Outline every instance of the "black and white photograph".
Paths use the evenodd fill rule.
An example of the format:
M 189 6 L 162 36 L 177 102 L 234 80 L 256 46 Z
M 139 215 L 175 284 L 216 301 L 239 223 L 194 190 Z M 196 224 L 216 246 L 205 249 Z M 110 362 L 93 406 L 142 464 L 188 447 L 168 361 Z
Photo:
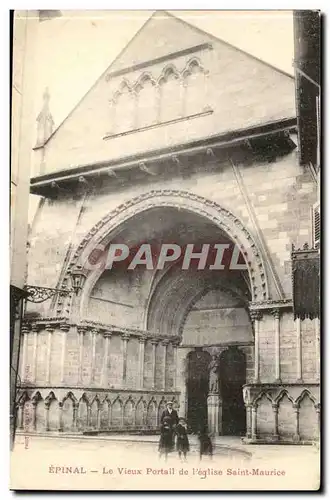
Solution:
M 320 388 L 321 109 L 321 10 L 168 10 L 12 10 L 10 197 L 10 484 L 11 490 L 175 491 L 320 490 L 321 393 Z

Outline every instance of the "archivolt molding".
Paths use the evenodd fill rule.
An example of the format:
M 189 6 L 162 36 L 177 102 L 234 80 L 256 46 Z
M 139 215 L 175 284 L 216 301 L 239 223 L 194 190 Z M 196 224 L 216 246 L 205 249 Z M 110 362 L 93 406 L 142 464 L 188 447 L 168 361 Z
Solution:
M 240 301 L 248 313 L 248 305 L 247 298 L 239 288 L 230 283 L 225 279 L 216 286 L 210 281 L 211 271 L 202 274 L 189 274 L 184 277 L 180 274 L 172 276 L 164 276 L 155 289 L 151 299 L 148 304 L 148 308 L 146 316 L 146 326 L 147 330 L 155 331 L 157 330 L 163 334 L 170 335 L 177 335 L 181 338 L 185 322 L 194 304 L 203 296 L 212 290 L 219 289 L 224 291 Z
M 122 225 L 136 215 L 147 211 L 151 209 L 164 207 L 185 210 L 205 218 L 213 223 L 225 232 L 234 243 L 239 247 L 246 262 L 251 286 L 251 301 L 263 301 L 269 299 L 269 292 L 263 256 L 254 239 L 248 230 L 238 217 L 217 203 L 191 192 L 175 190 L 153 190 L 131 199 L 120 205 L 100 220 L 85 236 L 76 249 L 66 271 L 61 286 L 68 286 L 70 282 L 70 271 L 78 265 L 84 268 L 92 251 L 99 245 L 107 245 L 122 229 Z M 81 307 L 103 271 L 99 269 L 89 272 L 82 295 Z

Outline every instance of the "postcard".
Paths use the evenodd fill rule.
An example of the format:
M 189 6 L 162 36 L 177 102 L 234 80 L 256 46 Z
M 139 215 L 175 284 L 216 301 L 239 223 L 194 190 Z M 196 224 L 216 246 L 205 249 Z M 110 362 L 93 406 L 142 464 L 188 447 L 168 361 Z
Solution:
M 11 399 L 10 403 L 11 467 L 11 490 L 47 490 L 274 491 L 288 490 L 317 491 L 320 487 L 320 118 L 321 108 L 320 11 L 106 11 L 14 11 L 13 34 L 11 192 Z

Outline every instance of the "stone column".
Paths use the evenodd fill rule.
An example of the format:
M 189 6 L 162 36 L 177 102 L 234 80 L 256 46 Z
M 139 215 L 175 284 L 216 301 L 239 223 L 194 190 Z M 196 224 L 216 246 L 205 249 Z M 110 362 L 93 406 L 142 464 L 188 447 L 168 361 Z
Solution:
M 45 425 L 46 431 L 49 431 L 49 416 L 50 402 L 45 402 Z
M 27 374 L 26 371 L 26 363 L 27 353 L 28 339 L 29 329 L 27 325 L 23 325 L 21 329 L 21 333 L 23 337 L 22 354 L 21 374 L 21 378 L 22 382 L 28 380 Z
M 37 425 L 37 413 L 36 415 L 38 401 L 32 401 L 32 406 L 33 410 L 32 415 L 32 427 L 33 431 L 36 431 Z
M 60 380 L 61 384 L 64 384 L 65 380 L 65 357 L 66 353 L 67 335 L 68 330 L 69 332 L 70 326 L 66 323 L 60 325 L 60 329 L 62 333 L 61 346 L 61 357 Z
M 124 333 L 122 336 L 122 343 L 123 363 L 123 384 L 126 385 L 127 369 L 127 346 L 130 336 L 128 333 Z
M 320 322 L 319 318 L 315 318 L 314 320 L 315 334 L 315 362 L 316 380 L 319 381 L 320 377 Z
M 299 406 L 298 404 L 294 404 L 293 407 L 295 414 L 296 426 L 295 433 L 293 438 L 295 442 L 299 442 L 300 441 L 299 428 Z
M 112 332 L 108 331 L 104 333 L 104 355 L 102 371 L 102 387 L 105 388 L 109 386 L 108 379 L 109 372 L 108 368 L 109 358 L 109 349 Z
M 297 370 L 296 377 L 297 377 L 296 381 L 297 383 L 301 383 L 303 382 L 302 377 L 302 348 L 301 327 L 301 322 L 300 318 L 295 319 L 296 325 L 296 333 L 297 363 Z
M 248 403 L 248 404 L 244 405 L 246 406 L 246 438 L 249 439 L 251 438 L 252 432 L 251 428 L 252 426 L 252 405 Z
M 76 431 L 77 429 L 77 425 L 78 407 L 79 406 L 78 401 L 77 403 L 73 403 L 73 431 Z
M 252 415 L 251 430 L 251 434 L 252 440 L 256 440 L 257 438 L 257 407 L 258 406 L 254 405 L 252 407 Z
M 162 93 L 161 86 L 157 83 L 156 83 L 155 87 L 156 99 L 155 97 L 156 113 L 156 123 L 160 123 L 161 121 L 161 112 L 162 100 L 161 91 Z
M 254 356 L 255 364 L 254 369 L 255 367 L 254 374 L 254 382 L 259 384 L 260 380 L 259 355 L 259 340 L 260 322 L 262 318 L 262 313 L 259 311 L 252 311 L 251 314 L 251 318 L 254 323 L 254 333 L 255 339 Z
M 176 388 L 180 393 L 179 398 L 180 412 L 180 416 L 184 418 L 188 417 L 187 416 L 187 382 L 186 378 L 187 374 L 186 372 L 187 366 L 187 356 L 191 349 L 187 348 L 179 347 L 177 353 L 177 371 L 176 384 Z
M 18 411 L 19 417 L 19 424 L 18 428 L 22 430 L 24 427 L 24 413 L 23 409 L 24 403 L 19 403 L 18 407 L 19 407 Z
M 275 383 L 281 383 L 280 368 L 280 310 L 275 308 L 272 312 L 272 313 L 274 317 L 274 324 L 275 346 Z
M 279 439 L 278 426 L 278 405 L 276 404 L 272 404 L 272 407 L 274 415 L 274 429 L 273 436 L 276 441 Z
M 46 384 L 50 384 L 50 380 L 51 360 L 51 356 L 52 340 L 52 336 L 54 329 L 53 325 L 48 324 L 45 328 L 48 333 L 47 344 L 47 349 L 46 368 Z
M 90 383 L 93 385 L 95 381 L 95 367 L 96 343 L 96 337 L 98 333 L 98 331 L 97 329 L 93 329 L 90 334 L 91 335 L 92 351 L 91 368 L 90 379 Z
M 145 348 L 145 344 L 147 337 L 143 334 L 139 339 L 139 362 L 138 383 L 138 388 L 143 389 L 144 383 L 144 360 Z
M 37 353 L 37 349 L 38 331 L 38 327 L 36 323 L 33 323 L 31 328 L 33 333 L 33 349 L 31 365 L 31 381 L 33 384 L 36 380 L 36 371 Z
M 63 403 L 61 402 L 59 402 L 59 432 L 63 432 Z
M 79 338 L 79 369 L 78 382 L 81 386 L 83 383 L 83 364 L 84 356 L 83 358 L 84 350 L 84 336 L 87 330 L 87 328 L 83 326 L 78 326 L 77 329 L 78 334 Z
M 181 117 L 185 117 L 187 114 L 186 106 L 187 96 L 187 83 L 185 79 L 183 78 L 181 78 L 180 83 L 180 98 L 181 110 L 180 115 Z
M 101 426 L 100 423 L 101 418 L 100 403 L 98 403 L 97 408 L 97 421 L 96 426 L 98 431 L 99 430 Z
M 315 408 L 317 415 L 317 419 L 318 425 L 317 434 L 318 432 L 317 438 L 320 439 L 321 427 L 320 409 L 320 405 L 318 402 L 315 406 Z
M 176 391 L 177 387 L 177 372 L 178 368 L 177 355 L 177 351 L 180 340 L 179 339 L 175 339 L 177 340 L 172 341 L 173 351 L 173 363 L 174 367 L 173 374 L 173 390 Z
M 87 403 L 87 428 L 90 428 L 91 426 L 91 407 L 90 403 Z
M 167 351 L 167 347 L 169 343 L 169 341 L 168 339 L 164 339 L 162 340 L 163 352 L 163 368 L 162 385 L 162 389 L 165 390 L 166 390 L 167 386 L 167 379 L 166 381 L 167 376 L 166 371 Z
M 156 385 L 156 347 L 158 343 L 158 339 L 151 339 L 152 349 L 152 389 L 155 389 Z
M 219 394 L 209 394 L 207 399 L 208 421 L 208 431 L 216 435 L 219 435 L 219 411 L 220 399 Z

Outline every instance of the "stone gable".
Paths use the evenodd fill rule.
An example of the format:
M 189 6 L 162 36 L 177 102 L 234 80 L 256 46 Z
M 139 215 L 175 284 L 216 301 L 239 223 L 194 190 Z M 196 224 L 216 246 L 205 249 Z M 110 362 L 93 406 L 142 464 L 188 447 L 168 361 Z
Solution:
M 281 120 L 295 116 L 293 79 L 249 55 L 171 16 L 157 14 L 150 19 L 113 64 L 48 140 L 44 149 L 44 162 L 41 167 L 42 148 L 36 151 L 35 175 L 53 172 L 104 161 L 116 160 L 209 137 Z

